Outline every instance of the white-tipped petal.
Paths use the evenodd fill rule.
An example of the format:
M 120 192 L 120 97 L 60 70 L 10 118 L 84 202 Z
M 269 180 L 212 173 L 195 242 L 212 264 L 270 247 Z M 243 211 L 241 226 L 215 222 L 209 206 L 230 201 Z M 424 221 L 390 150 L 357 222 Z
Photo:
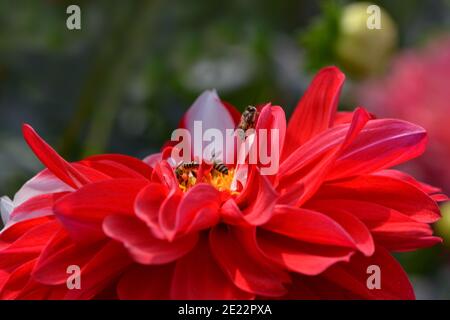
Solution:
M 9 218 L 14 208 L 13 202 L 8 196 L 4 196 L 0 198 L 0 206 L 1 218 L 4 226 L 5 225 L 6 225 L 9 220 Z
M 73 191 L 74 189 L 64 183 L 54 175 L 47 169 L 42 171 L 31 179 L 26 182 L 15 195 L 13 201 L 15 208 L 31 198 L 39 195 L 52 193 L 69 191 Z

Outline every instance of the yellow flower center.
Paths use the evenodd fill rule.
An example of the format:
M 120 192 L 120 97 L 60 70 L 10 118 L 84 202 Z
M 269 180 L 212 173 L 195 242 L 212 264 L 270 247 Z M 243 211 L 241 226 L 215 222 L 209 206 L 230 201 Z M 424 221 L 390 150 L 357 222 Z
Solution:
M 211 171 L 206 173 L 201 177 L 201 181 L 197 181 L 197 174 L 192 171 L 185 172 L 183 178 L 179 182 L 179 186 L 182 191 L 185 192 L 187 191 L 197 183 L 200 182 L 208 183 L 220 191 L 227 191 L 233 194 L 238 193 L 234 191 L 231 191 L 231 187 L 234 175 L 234 169 L 229 169 L 227 174 L 222 173 L 216 170 L 212 169 Z

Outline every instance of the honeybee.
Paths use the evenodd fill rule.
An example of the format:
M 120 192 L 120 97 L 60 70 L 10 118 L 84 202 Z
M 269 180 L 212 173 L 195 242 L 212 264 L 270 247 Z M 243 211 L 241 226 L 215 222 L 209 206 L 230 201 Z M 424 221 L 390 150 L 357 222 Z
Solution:
M 237 127 L 237 129 L 243 129 L 238 131 L 238 133 L 242 140 L 246 139 L 245 138 L 245 131 L 247 130 L 255 127 L 256 120 L 257 114 L 257 108 L 253 106 L 247 106 L 245 110 L 242 114 L 240 121 Z
M 192 176 L 196 177 L 196 172 L 195 170 L 199 168 L 199 163 L 198 163 L 194 161 L 189 161 L 191 162 L 182 162 L 176 167 L 175 172 L 177 178 L 179 182 L 180 183 L 181 183 L 187 180 L 189 176 L 189 174 L 192 174 Z
M 219 161 L 215 160 L 213 163 L 213 169 L 214 169 L 219 172 L 225 175 L 228 175 L 228 167 L 226 165 Z
M 216 158 L 215 153 L 214 151 L 212 154 L 212 161 L 213 169 L 227 176 L 229 171 L 228 168 L 223 162 Z

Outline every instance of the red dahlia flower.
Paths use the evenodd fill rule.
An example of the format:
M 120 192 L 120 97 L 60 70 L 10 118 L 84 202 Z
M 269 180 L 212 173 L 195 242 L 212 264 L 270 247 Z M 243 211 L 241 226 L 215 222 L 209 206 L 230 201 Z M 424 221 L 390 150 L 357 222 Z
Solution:
M 73 163 L 66 162 L 26 124 L 23 129 L 25 140 L 46 168 L 22 187 L 9 205 L 3 198 L 3 210 L 8 222 L 0 235 L 0 294 L 3 299 L 91 299 L 95 298 L 150 299 L 356 298 L 379 299 L 414 299 L 414 293 L 405 273 L 389 252 L 411 250 L 436 244 L 442 241 L 433 235 L 429 225 L 441 217 L 436 201 L 446 199 L 437 189 L 421 183 L 407 175 L 389 168 L 420 155 L 425 149 L 426 132 L 420 127 L 404 121 L 388 119 L 374 120 L 361 107 L 352 113 L 337 113 L 336 109 L 344 75 L 331 66 L 320 71 L 296 109 L 287 126 L 283 109 L 268 104 L 260 108 L 255 129 L 279 129 L 280 165 L 275 175 L 261 175 L 262 164 L 229 166 L 228 176 L 201 164 L 195 179 L 179 183 L 170 156 L 170 147 L 143 160 L 122 155 L 98 155 Z M 233 107 L 220 101 L 215 92 L 205 92 L 185 115 L 181 125 L 189 130 L 194 120 L 202 120 L 206 126 L 224 129 L 236 127 L 240 115 Z M 81 289 L 67 288 L 67 267 L 78 265 L 81 271 Z M 368 268 L 375 265 L 381 269 L 381 289 L 368 289 Z M 240 188 L 233 189 L 232 184 L 239 175 Z M 248 170 L 241 176 L 243 167 Z
M 388 73 L 381 78 L 368 81 L 359 87 L 357 93 L 358 97 L 370 111 L 376 112 L 380 116 L 401 118 L 421 125 L 426 129 L 430 137 L 430 144 L 424 156 L 409 163 L 404 169 L 433 183 L 441 186 L 446 193 L 450 192 L 450 170 L 446 167 L 450 156 L 450 130 L 446 116 L 450 111 L 450 93 L 448 83 L 450 76 L 450 36 L 442 38 L 437 38 L 426 47 L 420 50 L 410 49 L 398 55 Z

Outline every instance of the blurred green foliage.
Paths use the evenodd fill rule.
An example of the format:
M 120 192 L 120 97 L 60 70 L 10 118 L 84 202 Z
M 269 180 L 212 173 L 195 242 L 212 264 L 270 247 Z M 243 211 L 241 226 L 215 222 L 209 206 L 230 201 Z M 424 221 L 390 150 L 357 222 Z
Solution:
M 324 66 L 336 63 L 336 42 L 339 36 L 339 22 L 342 11 L 342 0 L 339 4 L 337 1 L 322 1 L 321 6 L 321 15 L 315 18 L 314 19 L 306 31 L 302 32 L 299 37 L 300 45 L 306 49 L 306 69 L 312 72 Z

